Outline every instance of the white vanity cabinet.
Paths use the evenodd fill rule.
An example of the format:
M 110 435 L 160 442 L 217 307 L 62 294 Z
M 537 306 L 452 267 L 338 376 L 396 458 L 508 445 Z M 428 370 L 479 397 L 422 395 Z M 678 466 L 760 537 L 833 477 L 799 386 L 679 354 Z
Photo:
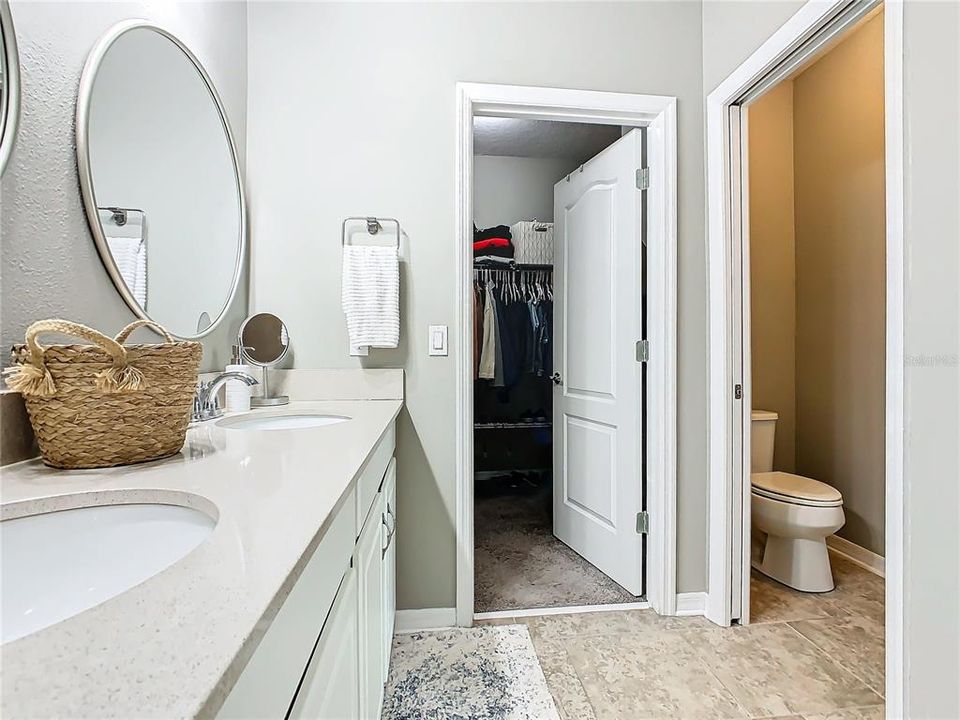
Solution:
M 218 718 L 234 720 L 290 717 L 307 720 L 374 720 L 379 719 L 387 674 L 395 608 L 396 564 L 393 536 L 396 520 L 395 428 L 392 424 L 371 452 L 346 500 L 342 503 L 298 579 L 218 713 Z

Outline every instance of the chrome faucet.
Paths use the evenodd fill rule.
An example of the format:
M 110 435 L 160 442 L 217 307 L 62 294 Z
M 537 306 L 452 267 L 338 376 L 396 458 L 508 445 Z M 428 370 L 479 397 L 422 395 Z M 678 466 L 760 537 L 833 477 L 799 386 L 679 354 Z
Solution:
M 220 388 L 227 382 L 231 380 L 239 380 L 249 386 L 258 385 L 258 380 L 245 372 L 235 371 L 220 373 L 208 382 L 199 382 L 193 404 L 192 422 L 203 421 L 213 419 L 223 415 L 223 411 L 219 406 L 217 395 Z

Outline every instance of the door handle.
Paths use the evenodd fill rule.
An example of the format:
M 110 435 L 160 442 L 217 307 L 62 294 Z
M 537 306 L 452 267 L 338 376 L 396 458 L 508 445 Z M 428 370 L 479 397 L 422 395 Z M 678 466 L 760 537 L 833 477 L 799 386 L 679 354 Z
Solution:
M 561 375 L 557 372 L 555 372 L 551 377 L 551 379 L 555 385 L 561 385 L 562 383 L 562 379 Z
M 387 530 L 387 536 L 385 544 L 382 547 L 382 558 L 386 553 L 395 535 L 396 531 L 396 519 L 388 503 L 386 507 L 386 512 L 382 514 L 382 524 Z M 388 517 L 392 518 L 392 528 L 390 523 L 386 522 Z

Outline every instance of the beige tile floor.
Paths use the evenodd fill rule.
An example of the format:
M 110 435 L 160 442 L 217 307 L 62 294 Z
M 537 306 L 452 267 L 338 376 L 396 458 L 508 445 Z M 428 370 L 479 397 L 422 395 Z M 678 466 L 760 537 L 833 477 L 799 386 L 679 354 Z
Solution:
M 837 588 L 831 593 L 812 595 L 797 592 L 755 573 L 751 580 L 753 624 L 745 627 L 720 628 L 701 618 L 666 618 L 649 611 L 625 611 L 499 619 L 496 623 L 526 623 L 562 720 L 599 720 L 776 718 L 780 720 L 882 720 L 884 676 L 883 580 L 848 561 L 832 556 Z

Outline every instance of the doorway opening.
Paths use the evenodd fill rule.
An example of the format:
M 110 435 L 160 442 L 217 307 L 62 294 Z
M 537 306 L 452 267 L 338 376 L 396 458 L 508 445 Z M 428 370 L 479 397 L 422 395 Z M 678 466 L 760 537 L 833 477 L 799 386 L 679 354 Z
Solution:
M 643 129 L 618 126 L 492 117 L 474 118 L 474 279 L 475 311 L 474 454 L 474 506 L 475 614 L 483 615 L 550 608 L 643 603 L 643 537 L 628 521 L 643 510 L 642 446 L 643 366 L 634 356 L 619 364 L 615 347 L 643 337 L 643 190 L 636 186 L 636 172 L 643 164 Z M 622 266 L 623 278 L 616 278 L 615 257 Z
M 875 643 L 859 648 L 859 662 L 883 666 L 885 419 L 884 415 L 885 281 L 883 13 L 878 7 L 817 56 L 743 109 L 745 133 L 747 229 L 744 234 L 742 310 L 738 315 L 743 351 L 744 396 L 750 399 L 749 465 L 743 466 L 751 481 L 751 502 L 742 509 L 751 525 L 750 619 L 762 623 L 785 610 L 796 619 L 836 609 L 859 620 L 857 632 L 872 632 Z
M 675 311 L 676 155 L 675 98 L 522 87 L 460 84 L 458 126 L 458 228 L 459 306 L 457 623 L 470 626 L 474 618 L 630 606 L 675 614 Z
M 807 4 L 708 97 L 708 272 L 710 288 L 710 536 L 707 617 L 719 624 L 788 621 L 815 645 L 832 644 L 828 653 L 885 699 L 890 715 L 902 713 L 902 369 L 903 365 L 902 130 L 902 5 L 868 0 Z

